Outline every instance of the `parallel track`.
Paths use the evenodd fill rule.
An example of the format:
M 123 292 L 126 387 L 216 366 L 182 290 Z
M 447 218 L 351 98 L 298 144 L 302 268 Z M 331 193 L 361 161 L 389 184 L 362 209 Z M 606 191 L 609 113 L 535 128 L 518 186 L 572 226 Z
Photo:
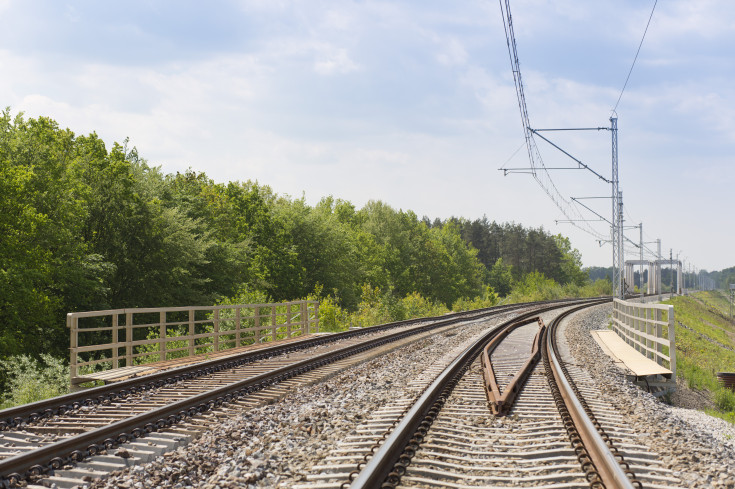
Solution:
M 276 356 L 329 344 L 346 339 L 378 334 L 398 328 L 407 328 L 422 324 L 444 320 L 457 320 L 466 319 L 489 312 L 498 312 L 523 306 L 521 304 L 495 307 L 467 313 L 459 313 L 438 318 L 424 318 L 397 322 L 384 325 L 309 338 L 305 340 L 279 345 L 269 346 L 230 357 L 203 361 L 190 365 L 163 371 L 142 377 L 133 378 L 37 402 L 11 408 L 0 411 L 0 432 L 12 429 L 40 419 L 53 417 L 84 406 L 92 406 L 134 394 L 221 371 Z
M 422 333 L 485 318 L 530 306 L 526 304 L 500 307 L 449 316 L 404 322 L 328 336 L 261 350 L 236 358 L 207 362 L 201 365 L 185 367 L 142 378 L 100 387 L 27 406 L 0 411 L 0 428 L 11 443 L 4 443 L 0 432 L 0 446 L 12 445 L 13 450 L 4 450 L 6 458 L 0 461 L 0 484 L 13 487 L 25 480 L 34 480 L 44 475 L 155 431 L 170 429 L 179 422 L 243 399 L 271 386 L 376 347 Z M 22 442 L 14 432 L 23 435 Z

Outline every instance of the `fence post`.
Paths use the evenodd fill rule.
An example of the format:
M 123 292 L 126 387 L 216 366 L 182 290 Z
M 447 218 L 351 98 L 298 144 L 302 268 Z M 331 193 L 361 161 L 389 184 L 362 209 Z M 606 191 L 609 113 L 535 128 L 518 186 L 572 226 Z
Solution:
M 132 312 L 125 312 L 126 316 L 126 366 L 133 366 L 133 348 L 132 344 L 133 338 L 133 327 L 132 329 L 133 316 Z
M 235 347 L 241 347 L 241 331 L 242 327 L 241 318 L 241 309 L 238 305 L 235 309 L 235 322 L 236 336 Z
M 654 360 L 656 360 L 658 364 L 663 365 L 663 360 L 660 355 L 663 354 L 663 346 L 661 342 L 657 342 L 653 347 L 657 353 L 651 355 L 654 355 Z M 660 339 L 664 339 L 663 330 L 663 326 L 657 322 L 652 325 L 655 327 L 655 337 Z M 661 310 L 657 310 L 658 316 L 657 321 L 660 321 L 662 315 Z
M 195 356 L 195 337 L 194 339 L 195 331 L 195 310 L 190 308 L 188 312 L 189 330 L 188 334 L 189 336 L 188 344 L 189 342 L 189 356 Z
M 290 339 L 291 337 L 292 314 L 291 309 L 292 305 L 289 301 L 286 306 L 286 316 L 287 320 L 286 327 L 286 337 Z
M 159 314 L 159 349 L 160 351 L 159 356 L 159 360 L 162 361 L 166 360 L 166 349 L 167 345 L 166 340 L 166 312 L 162 310 Z
M 319 333 L 319 317 L 318 312 L 319 306 L 319 302 L 316 302 L 314 305 L 315 326 L 315 333 Z
M 254 310 L 254 329 L 255 343 L 261 343 L 262 339 L 260 325 L 260 307 L 255 305 Z
M 77 367 L 77 358 L 78 336 L 78 319 L 70 313 L 67 316 L 67 326 L 70 330 L 70 385 L 74 387 L 74 379 L 78 376 Z
M 643 335 L 648 332 L 648 325 L 640 321 L 639 312 L 638 308 L 635 305 L 631 304 L 628 306 L 632 316 L 632 323 L 635 331 L 637 332 L 636 341 L 643 344 L 643 346 L 648 346 L 647 339 Z M 642 346 L 638 348 L 639 353 L 643 354 L 644 356 L 648 357 L 647 351 Z
M 114 313 L 112 316 L 112 340 L 111 342 L 113 346 L 112 368 L 119 368 L 119 350 L 117 345 L 119 341 L 119 323 L 118 314 Z
M 277 306 L 272 304 L 271 309 L 272 321 L 271 325 L 272 329 L 272 341 L 276 341 L 277 339 Z
M 628 306 L 628 310 L 631 316 L 630 322 L 635 332 L 635 336 L 634 337 L 638 352 L 644 356 L 648 357 L 646 348 L 647 344 L 645 337 L 643 335 L 647 332 L 647 328 L 645 324 L 641 324 L 638 317 L 638 311 L 635 305 L 631 304 Z
M 219 320 L 219 309 L 215 309 L 214 312 L 214 352 L 218 352 L 219 350 L 219 325 L 220 327 Z
M 301 335 L 305 335 L 309 333 L 309 320 L 308 305 L 308 301 L 303 301 L 301 304 Z
M 668 305 L 669 339 L 669 350 L 670 366 L 669 368 L 672 372 L 672 380 L 675 384 L 676 380 L 676 360 L 675 337 L 675 326 L 674 309 L 673 305 Z

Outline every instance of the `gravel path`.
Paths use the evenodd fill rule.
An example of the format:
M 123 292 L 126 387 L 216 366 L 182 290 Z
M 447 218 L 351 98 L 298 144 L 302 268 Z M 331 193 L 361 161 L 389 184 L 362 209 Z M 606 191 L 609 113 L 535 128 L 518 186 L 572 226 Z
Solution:
M 590 330 L 607 328 L 612 305 L 596 306 L 592 311 L 575 315 L 566 329 L 566 334 L 573 354 L 580 365 L 584 365 L 614 406 L 626 415 L 630 424 L 641 436 L 640 442 L 658 452 L 663 460 L 689 488 L 735 488 L 735 427 L 723 420 L 709 416 L 700 411 L 675 407 L 663 403 L 625 379 L 625 373 L 606 356 L 589 334 Z

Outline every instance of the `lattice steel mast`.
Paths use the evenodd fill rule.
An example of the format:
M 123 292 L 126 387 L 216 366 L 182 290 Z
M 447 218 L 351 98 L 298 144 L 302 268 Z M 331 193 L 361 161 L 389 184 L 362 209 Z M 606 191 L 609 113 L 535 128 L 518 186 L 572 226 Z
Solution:
M 510 9 L 510 0 L 499 0 L 509 54 L 521 117 L 530 166 L 528 169 L 515 169 L 527 173 L 531 173 L 544 190 L 571 222 L 585 222 L 585 219 L 574 219 L 569 215 L 569 211 L 573 211 L 574 217 L 581 218 L 577 210 L 570 206 L 568 202 L 561 196 L 548 175 L 548 170 L 543 163 L 535 143 L 534 134 L 538 135 L 578 163 L 579 168 L 587 169 L 606 182 L 611 184 L 612 190 L 612 206 L 611 239 L 613 254 L 613 296 L 622 298 L 624 294 L 623 279 L 624 256 L 623 239 L 623 220 L 622 197 L 619 187 L 618 170 L 618 143 L 617 116 L 610 117 L 612 140 L 612 175 L 610 180 L 605 178 L 549 140 L 539 134 L 539 130 L 532 129 L 530 123 L 522 80 L 512 17 Z M 609 128 L 584 128 L 571 130 L 601 130 Z M 506 176 L 511 170 L 501 168 Z M 542 181 L 542 176 L 548 177 L 549 183 Z
M 619 298 L 623 298 L 624 293 L 622 281 L 623 277 L 624 256 L 623 255 L 623 221 L 622 196 L 619 189 L 618 166 L 618 140 L 617 117 L 614 116 L 610 118 L 611 125 L 612 145 L 612 173 L 611 177 L 612 197 L 612 215 L 613 219 L 611 225 L 612 237 L 611 235 L 613 262 L 613 296 Z

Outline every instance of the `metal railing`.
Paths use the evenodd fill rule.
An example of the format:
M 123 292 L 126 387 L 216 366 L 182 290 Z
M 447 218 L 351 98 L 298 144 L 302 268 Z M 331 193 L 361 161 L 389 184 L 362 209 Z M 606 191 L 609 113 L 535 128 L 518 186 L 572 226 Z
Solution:
M 171 307 L 165 308 L 135 308 L 69 313 L 67 317 L 67 326 L 70 330 L 70 374 L 72 386 L 86 381 L 81 379 L 90 373 L 192 356 L 213 354 L 231 348 L 295 337 L 319 331 L 318 302 L 305 300 L 282 303 Z
M 674 309 L 672 305 L 650 304 L 645 304 L 614 299 L 612 319 L 613 319 L 612 329 L 628 344 L 641 354 L 672 371 L 672 382 L 676 380 L 676 361 Z

